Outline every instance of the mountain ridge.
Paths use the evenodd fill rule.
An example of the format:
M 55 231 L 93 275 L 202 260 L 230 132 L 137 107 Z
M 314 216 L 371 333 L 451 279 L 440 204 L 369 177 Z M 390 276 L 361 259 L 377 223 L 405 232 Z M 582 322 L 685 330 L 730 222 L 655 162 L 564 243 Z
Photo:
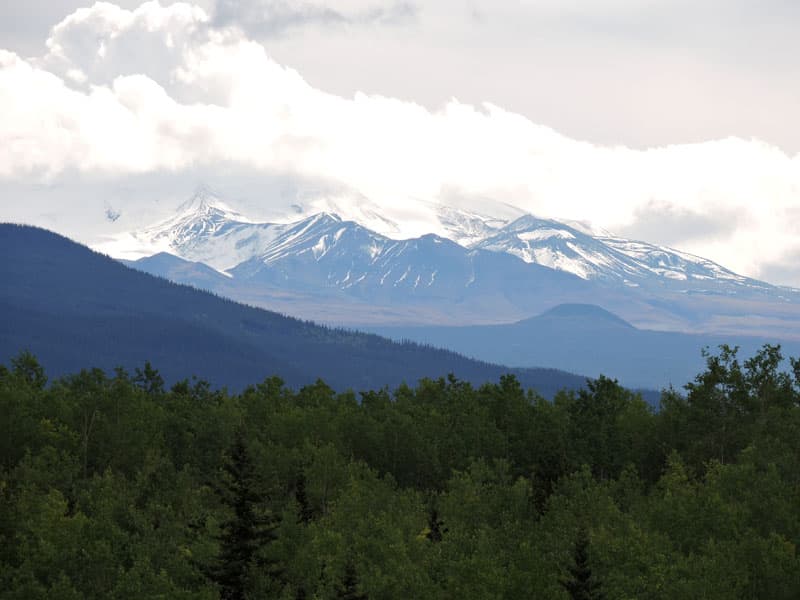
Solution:
M 599 321 L 604 321 L 616 325 L 628 328 L 636 329 L 632 324 L 626 321 L 617 315 L 599 306 L 592 304 L 565 303 L 556 306 L 530 319 L 518 322 L 518 324 L 523 324 L 527 321 L 551 318 L 559 319 L 570 318 L 592 318 Z
M 276 373 L 293 386 L 307 385 L 320 378 L 336 389 L 372 389 L 452 374 L 476 384 L 497 379 L 504 373 L 515 373 L 522 383 L 550 396 L 563 387 L 581 387 L 585 378 L 549 369 L 512 369 L 464 358 L 454 353 L 411 343 L 399 344 L 374 335 L 329 328 L 246 305 L 131 269 L 116 261 L 45 229 L 0 223 L 0 250 L 5 259 L 0 265 L 0 276 L 5 284 L 0 290 L 0 301 L 5 317 L 0 323 L 0 363 L 26 348 L 36 354 L 52 376 L 72 372 L 90 365 L 110 370 L 118 366 L 131 370 L 150 360 L 171 383 L 200 372 L 215 385 L 241 389 Z
M 670 248 L 641 241 L 624 239 L 602 231 L 595 235 L 552 219 L 543 219 L 528 214 L 505 226 L 496 233 L 472 246 L 499 252 L 507 252 L 527 261 L 570 272 L 583 278 L 613 281 L 636 287 L 656 284 L 682 290 L 722 283 L 728 291 L 744 286 L 761 290 L 769 290 L 775 287 L 737 274 L 709 260 Z
M 671 330 L 738 330 L 800 336 L 800 292 L 742 277 L 711 261 L 665 247 L 620 238 L 580 223 L 571 224 L 505 211 L 514 220 L 495 219 L 445 206 L 427 206 L 451 225 L 416 237 L 397 239 L 378 232 L 353 219 L 323 211 L 281 222 L 254 222 L 234 210 L 213 193 L 201 190 L 172 217 L 128 235 L 128 239 L 155 253 L 166 251 L 188 261 L 203 263 L 228 276 L 228 282 L 202 273 L 193 280 L 193 269 L 164 268 L 161 272 L 141 264 L 143 269 L 243 301 L 303 317 L 352 326 L 366 323 L 447 324 L 506 323 L 528 318 L 561 303 L 601 303 L 639 327 Z M 750 315 L 765 315 L 765 319 L 753 320 Z
M 471 250 L 485 250 L 510 254 L 524 261 L 567 272 L 585 279 L 596 279 L 634 286 L 659 284 L 677 290 L 701 288 L 722 284 L 728 292 L 734 286 L 770 291 L 778 287 L 739 275 L 712 261 L 667 247 L 623 238 L 577 223 L 570 223 L 523 214 L 510 222 L 443 205 L 435 208 L 450 226 L 443 232 L 432 231 L 409 238 L 393 238 L 370 229 L 357 219 L 323 210 L 293 221 L 257 223 L 237 212 L 212 192 L 202 188 L 179 207 L 174 216 L 130 234 L 134 238 L 150 243 L 162 250 L 164 241 L 176 256 L 207 263 L 220 270 L 227 270 L 261 253 L 273 242 L 305 223 L 326 219 L 359 226 L 373 235 L 400 242 L 433 234 Z M 203 245 L 212 245 L 214 251 L 202 250 Z
M 403 339 L 448 348 L 476 359 L 494 361 L 517 366 L 536 364 L 586 373 L 591 377 L 602 375 L 618 379 L 622 385 L 634 388 L 664 389 L 670 386 L 681 387 L 691 380 L 705 365 L 704 348 L 714 349 L 723 344 L 740 347 L 742 355 L 753 355 L 765 344 L 776 344 L 774 339 L 739 334 L 721 335 L 659 331 L 637 328 L 606 309 L 592 304 L 562 304 L 533 317 L 513 323 L 494 325 L 382 327 L 368 327 L 367 330 L 395 339 Z M 786 341 L 782 344 L 786 356 L 800 355 L 800 340 Z

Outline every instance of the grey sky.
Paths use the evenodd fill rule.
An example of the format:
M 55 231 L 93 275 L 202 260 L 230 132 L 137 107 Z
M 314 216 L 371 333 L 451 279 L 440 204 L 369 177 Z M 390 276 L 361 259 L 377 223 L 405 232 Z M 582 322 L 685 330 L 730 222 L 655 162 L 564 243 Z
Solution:
M 167 215 L 201 183 L 213 184 L 238 209 L 254 218 L 269 218 L 297 200 L 367 203 L 384 213 L 415 202 L 443 202 L 468 208 L 476 198 L 511 204 L 544 217 L 584 220 L 629 237 L 670 245 L 709 258 L 745 274 L 800 286 L 800 276 L 793 268 L 800 211 L 800 55 L 800 2 L 724 0 L 436 0 L 197 0 L 180 6 L 170 0 L 140 6 L 139 0 L 120 0 L 77 12 L 81 0 L 0 1 L 0 218 L 37 223 L 87 242 Z M 52 26 L 71 15 L 53 34 L 53 47 L 44 46 Z M 107 210 L 120 215 L 112 224 L 106 220 Z
M 349 97 L 358 91 L 411 100 L 436 110 L 453 97 L 467 103 L 491 102 L 573 137 L 603 144 L 623 144 L 639 148 L 736 136 L 763 139 L 794 155 L 800 150 L 800 120 L 793 117 L 800 102 L 800 2 L 789 0 L 593 0 L 589 2 L 574 0 L 438 0 L 434 2 L 391 0 L 240 0 L 199 0 L 221 22 L 241 25 L 249 34 L 263 42 L 274 59 L 298 70 L 315 87 Z M 89 4 L 80 0 L 6 0 L 0 4 L 0 46 L 27 55 L 38 55 L 50 26 L 76 8 Z M 117 4 L 128 9 L 139 5 L 138 0 L 119 0 Z
M 661 205 L 656 202 L 651 202 L 635 211 L 635 220 L 631 225 L 618 229 L 615 233 L 633 239 L 674 247 L 678 247 L 699 239 L 708 240 L 724 236 L 735 230 L 746 220 L 746 216 L 738 212 L 730 210 L 718 210 L 713 214 L 699 214 L 687 211 L 680 211 L 668 205 Z

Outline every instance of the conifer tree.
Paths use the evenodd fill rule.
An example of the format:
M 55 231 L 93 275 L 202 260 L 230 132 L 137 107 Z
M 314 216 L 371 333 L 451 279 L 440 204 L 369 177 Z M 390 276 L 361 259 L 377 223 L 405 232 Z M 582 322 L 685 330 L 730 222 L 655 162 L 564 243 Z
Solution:
M 11 359 L 11 364 L 13 368 L 12 373 L 22 381 L 33 388 L 41 390 L 45 387 L 47 380 L 44 369 L 32 353 L 26 350 L 21 352 L 15 357 Z M 3 376 L 6 377 L 9 371 L 3 366 Z
M 223 600 L 245 600 L 252 569 L 256 568 L 277 580 L 281 574 L 276 561 L 265 558 L 260 551 L 276 539 L 277 519 L 260 509 L 262 498 L 256 493 L 254 470 L 247 448 L 243 431 L 238 429 L 224 467 L 224 484 L 218 490 L 224 503 L 233 511 L 233 516 L 222 524 L 222 533 L 219 539 L 220 549 L 216 562 L 206 570 L 207 576 L 220 587 L 220 595 Z
M 442 541 L 444 534 L 448 532 L 448 530 L 444 525 L 444 521 L 440 519 L 436 508 L 432 507 L 429 512 L 428 519 L 428 531 L 426 534 L 426 538 L 432 542 L 437 543 Z
M 345 572 L 342 584 L 337 591 L 337 600 L 368 600 L 368 595 L 359 591 L 359 584 L 355 566 L 352 561 L 348 561 L 345 567 Z
M 140 388 L 150 395 L 159 395 L 164 393 L 164 381 L 158 370 L 153 367 L 149 361 L 145 361 L 144 370 L 137 367 L 132 381 Z
M 306 491 L 306 479 L 304 473 L 299 473 L 295 482 L 295 499 L 298 505 L 298 523 L 308 524 L 313 518 L 314 514 L 309 502 Z
M 603 600 L 605 596 L 600 589 L 600 584 L 593 576 L 588 563 L 588 555 L 587 551 L 589 543 L 587 531 L 582 526 L 578 532 L 574 548 L 573 558 L 574 564 L 568 567 L 570 578 L 559 582 L 569 594 L 572 600 Z

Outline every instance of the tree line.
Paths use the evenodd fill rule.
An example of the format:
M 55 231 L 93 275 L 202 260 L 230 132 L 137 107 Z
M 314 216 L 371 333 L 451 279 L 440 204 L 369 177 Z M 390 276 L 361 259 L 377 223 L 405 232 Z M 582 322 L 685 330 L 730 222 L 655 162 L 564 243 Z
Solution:
M 476 388 L 452 375 L 392 389 L 338 393 L 321 381 L 295 391 L 273 376 L 236 394 L 214 389 L 202 379 L 185 380 L 169 387 L 149 362 L 133 373 L 88 369 L 50 382 L 34 356 L 23 352 L 0 369 L 0 598 L 212 598 L 351 599 L 787 598 L 800 598 L 800 360 L 784 361 L 778 346 L 766 346 L 754 356 L 741 361 L 734 347 L 706 354 L 706 369 L 682 390 L 665 389 L 657 409 L 605 376 L 547 401 L 509 375 Z

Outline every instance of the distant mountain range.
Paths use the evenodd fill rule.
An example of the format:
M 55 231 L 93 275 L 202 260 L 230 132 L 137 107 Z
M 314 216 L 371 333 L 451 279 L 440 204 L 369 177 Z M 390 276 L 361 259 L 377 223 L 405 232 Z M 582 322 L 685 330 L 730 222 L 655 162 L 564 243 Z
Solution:
M 617 237 L 605 232 L 590 232 L 559 222 L 525 215 L 477 243 L 473 247 L 515 255 L 526 262 L 539 264 L 574 274 L 585 279 L 619 283 L 627 286 L 681 292 L 700 292 L 737 295 L 758 292 L 775 293 L 774 286 L 738 275 L 711 261 L 664 247 Z
M 336 389 L 371 389 L 415 382 L 424 377 L 441 377 L 450 373 L 477 384 L 498 379 L 504 373 L 513 372 L 523 384 L 551 397 L 558 389 L 581 387 L 584 378 L 551 369 L 511 369 L 465 358 L 455 353 L 410 343 L 395 343 L 379 336 L 323 327 L 257 308 L 245 306 L 187 286 L 179 285 L 132 269 L 54 233 L 32 227 L 0 224 L 0 277 L 4 283 L 0 289 L 0 362 L 5 363 L 24 348 L 34 352 L 53 376 L 94 366 L 108 370 L 118 366 L 131 370 L 150 360 L 170 382 L 200 374 L 214 385 L 237 389 L 260 382 L 269 375 L 278 375 L 292 386 L 311 384 L 319 377 Z M 148 266 L 197 279 L 229 278 L 209 267 L 163 255 L 148 259 Z
M 416 243 L 427 241 L 440 244 L 448 240 L 465 250 L 474 252 L 487 251 L 515 256 L 525 262 L 572 274 L 586 280 L 599 280 L 685 292 L 689 290 L 732 294 L 758 291 L 773 293 L 780 288 L 738 275 L 711 261 L 664 247 L 625 239 L 575 223 L 569 224 L 524 214 L 511 221 L 481 216 L 451 207 L 437 207 L 435 231 L 420 237 L 397 240 L 359 224 L 357 218 L 321 212 L 290 223 L 255 223 L 234 210 L 206 189 L 201 189 L 179 208 L 175 216 L 129 235 L 144 249 L 165 251 L 188 260 L 203 262 L 221 271 L 229 271 L 246 261 L 259 261 L 268 266 L 288 257 L 308 253 L 319 262 L 332 251 L 338 259 L 354 257 L 356 274 L 394 266 L 393 261 Z M 335 287 L 351 287 L 354 280 L 333 278 L 331 282 Z M 392 286 L 400 280 L 389 273 L 387 277 Z M 432 285 L 433 281 L 421 279 L 417 284 Z
M 725 335 L 736 333 L 800 339 L 800 292 L 740 276 L 711 261 L 656 245 L 622 239 L 580 224 L 541 219 L 505 207 L 498 218 L 445 206 L 429 206 L 427 226 L 433 233 L 399 240 L 365 226 L 367 222 L 386 232 L 403 228 L 369 211 L 343 207 L 353 216 L 324 213 L 309 214 L 293 222 L 255 223 L 206 190 L 201 190 L 167 220 L 117 237 L 114 242 L 97 248 L 116 256 L 145 256 L 125 263 L 155 275 L 209 290 L 237 300 L 305 318 L 350 325 L 433 324 L 467 325 L 514 322 L 540 313 L 562 303 L 589 303 L 604 306 L 640 327 L 666 330 L 695 331 Z
M 750 357 L 765 343 L 775 343 L 775 339 L 733 335 L 725 336 L 654 331 L 638 329 L 619 317 L 595 305 L 577 304 L 562 304 L 537 316 L 514 323 L 498 325 L 450 327 L 436 326 L 401 327 L 372 327 L 370 331 L 398 340 L 408 340 L 450 349 L 473 358 L 515 366 L 532 365 L 555 367 L 596 377 L 602 374 L 616 378 L 627 387 L 661 389 L 671 386 L 679 389 L 705 369 L 704 347 L 715 353 L 720 345 L 738 346 L 743 359 Z M 781 344 L 785 356 L 800 357 L 800 342 L 791 341 Z

